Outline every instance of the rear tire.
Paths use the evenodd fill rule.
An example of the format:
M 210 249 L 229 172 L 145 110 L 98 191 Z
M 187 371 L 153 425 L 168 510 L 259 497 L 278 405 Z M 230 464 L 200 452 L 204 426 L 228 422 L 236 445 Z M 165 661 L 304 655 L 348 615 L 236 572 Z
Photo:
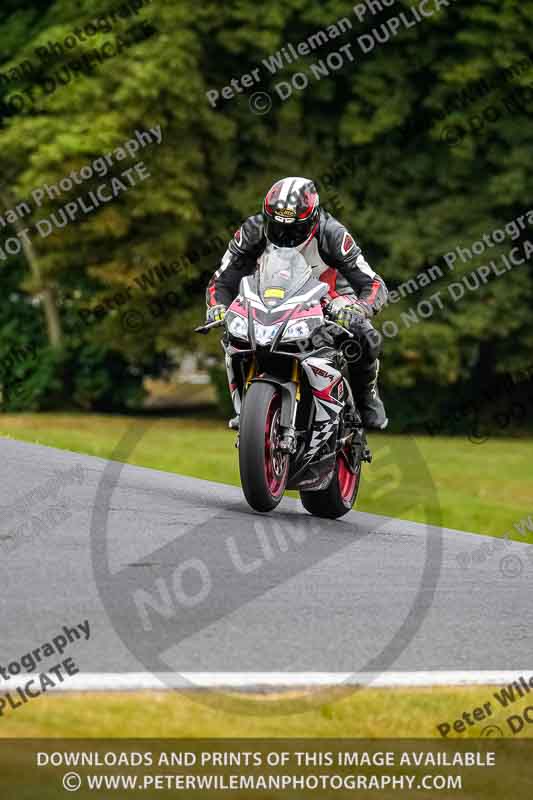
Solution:
M 326 489 L 318 491 L 300 491 L 300 496 L 303 506 L 310 513 L 321 518 L 335 519 L 347 514 L 352 508 L 357 496 L 360 482 L 361 462 L 359 462 L 355 472 L 351 470 L 348 459 L 342 450 L 338 455 L 334 474 L 330 484 Z
M 252 508 L 260 512 L 272 511 L 282 499 L 287 483 L 289 467 L 289 455 L 279 453 L 276 446 L 279 435 L 279 426 L 281 410 L 281 396 L 277 387 L 265 382 L 251 383 L 245 395 L 240 421 L 239 446 L 239 463 L 242 488 L 247 501 Z

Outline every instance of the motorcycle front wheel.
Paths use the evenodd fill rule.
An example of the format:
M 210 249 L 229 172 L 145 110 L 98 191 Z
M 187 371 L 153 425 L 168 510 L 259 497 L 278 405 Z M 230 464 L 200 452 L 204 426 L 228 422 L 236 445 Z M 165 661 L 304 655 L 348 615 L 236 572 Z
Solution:
M 272 511 L 282 499 L 287 483 L 289 467 L 289 456 L 279 451 L 281 404 L 281 393 L 274 385 L 264 382 L 251 383 L 245 395 L 240 421 L 239 444 L 239 465 L 242 488 L 247 501 L 254 510 L 264 512 Z

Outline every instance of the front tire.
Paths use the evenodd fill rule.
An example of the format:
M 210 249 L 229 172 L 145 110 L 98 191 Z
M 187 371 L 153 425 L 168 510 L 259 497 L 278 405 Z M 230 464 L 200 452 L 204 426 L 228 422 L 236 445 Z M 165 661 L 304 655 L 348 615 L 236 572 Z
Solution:
M 245 395 L 240 421 L 239 446 L 239 465 L 242 488 L 247 501 L 255 511 L 266 512 L 273 510 L 282 499 L 287 483 L 289 467 L 289 456 L 279 452 L 278 446 L 281 409 L 281 392 L 273 385 L 265 382 L 257 382 L 251 384 Z
M 321 518 L 335 519 L 347 514 L 352 508 L 357 496 L 360 482 L 361 462 L 359 461 L 355 469 L 351 468 L 349 458 L 344 451 L 340 451 L 337 458 L 334 474 L 330 483 L 326 489 L 318 491 L 300 491 L 300 496 L 303 506 L 310 513 Z

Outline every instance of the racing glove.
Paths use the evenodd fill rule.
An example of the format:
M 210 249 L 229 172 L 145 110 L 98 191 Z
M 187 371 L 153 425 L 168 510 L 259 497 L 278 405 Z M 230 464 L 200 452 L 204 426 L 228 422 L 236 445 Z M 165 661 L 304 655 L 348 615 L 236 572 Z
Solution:
M 221 304 L 209 307 L 207 311 L 206 323 L 209 324 L 215 322 L 222 322 L 224 319 L 226 311 L 226 306 Z
M 345 302 L 339 302 L 340 298 L 337 298 L 329 303 L 325 310 L 329 317 L 340 326 L 348 330 L 351 330 L 358 327 L 362 322 L 368 318 L 369 314 L 363 302 L 357 301 L 348 304 Z

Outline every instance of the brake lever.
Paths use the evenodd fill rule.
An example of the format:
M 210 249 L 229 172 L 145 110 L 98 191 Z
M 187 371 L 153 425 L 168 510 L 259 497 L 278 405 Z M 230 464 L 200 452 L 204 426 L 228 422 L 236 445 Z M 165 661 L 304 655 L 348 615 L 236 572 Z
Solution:
M 222 321 L 217 321 L 200 326 L 195 328 L 194 331 L 196 333 L 203 334 L 207 334 L 212 328 L 221 327 L 224 323 L 223 319 Z
M 332 326 L 337 329 L 345 335 L 346 335 L 350 338 L 355 338 L 353 333 L 350 332 L 350 331 L 336 323 L 331 320 L 327 320 L 327 327 Z

